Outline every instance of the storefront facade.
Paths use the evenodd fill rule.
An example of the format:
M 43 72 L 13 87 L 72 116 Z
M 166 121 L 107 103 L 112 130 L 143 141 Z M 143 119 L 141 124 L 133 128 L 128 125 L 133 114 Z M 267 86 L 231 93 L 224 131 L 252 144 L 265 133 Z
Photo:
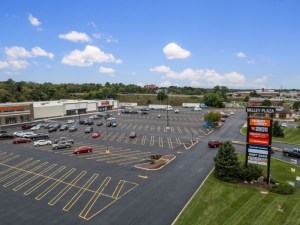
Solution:
M 34 120 L 34 116 L 33 105 L 32 103 L 4 103 L 0 104 L 0 125 L 14 124 L 17 123 L 28 122 Z

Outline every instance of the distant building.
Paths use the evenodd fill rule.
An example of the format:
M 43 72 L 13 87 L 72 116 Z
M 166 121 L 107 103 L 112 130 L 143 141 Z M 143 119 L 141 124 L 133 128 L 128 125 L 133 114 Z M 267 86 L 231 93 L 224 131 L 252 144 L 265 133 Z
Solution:
M 250 93 L 252 92 L 248 91 L 238 91 L 236 92 L 235 92 L 231 95 L 234 97 L 243 97 L 250 96 Z
M 32 121 L 34 119 L 34 115 L 33 104 L 31 103 L 26 103 L 22 102 L 24 103 L 1 103 L 0 106 L 0 125 L 12 124 L 17 123 Z
M 152 84 L 150 85 L 144 85 L 144 89 L 145 88 L 149 90 L 156 90 L 158 87 L 156 85 Z
M 262 106 L 262 102 L 267 99 L 261 98 L 250 98 L 248 102 L 248 106 Z M 273 107 L 274 106 L 282 106 L 283 104 L 283 100 L 281 99 L 271 99 L 273 98 L 269 99 L 271 102 Z
M 280 93 L 278 92 L 273 91 L 275 90 L 267 89 L 263 89 L 265 88 L 257 90 L 256 89 L 256 93 L 262 97 L 269 98 L 277 97 L 280 96 Z

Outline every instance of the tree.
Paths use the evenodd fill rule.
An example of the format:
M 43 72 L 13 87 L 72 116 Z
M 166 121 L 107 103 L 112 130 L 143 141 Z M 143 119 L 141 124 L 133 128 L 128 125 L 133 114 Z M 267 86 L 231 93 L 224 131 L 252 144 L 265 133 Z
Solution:
M 227 94 L 229 91 L 229 89 L 225 86 L 220 86 L 218 85 L 214 87 L 214 93 L 219 94 L 223 99 L 225 102 L 227 99 Z
M 249 96 L 247 96 L 244 98 L 244 102 L 248 102 L 249 100 Z
M 224 181 L 228 181 L 235 182 L 239 180 L 240 174 L 240 166 L 238 160 L 238 158 L 235 152 L 235 148 L 234 147 L 230 141 L 225 141 L 222 146 L 221 145 L 217 154 L 214 158 L 215 166 L 215 174 L 216 178 L 217 178 Z
M 272 103 L 269 99 L 265 99 L 262 103 L 262 106 L 271 106 L 272 104 Z
M 166 96 L 165 92 L 161 91 L 159 92 L 158 92 L 157 96 L 157 100 L 159 100 L 164 101 L 162 100 L 166 99 L 167 95 Z
M 207 122 L 212 122 L 212 123 L 220 121 L 221 117 L 221 115 L 218 111 L 217 113 L 213 112 L 208 112 L 210 113 L 206 113 L 204 117 L 204 121 Z
M 208 106 L 211 106 L 220 108 L 224 108 L 226 106 L 223 103 L 224 99 L 218 94 L 216 93 L 209 93 L 204 95 L 204 100 L 203 98 L 204 103 Z
M 293 104 L 293 108 L 295 111 L 299 111 L 300 105 L 300 101 L 295 102 Z
M 258 97 L 261 96 L 257 94 L 256 90 L 254 90 L 250 92 L 250 97 Z
M 282 128 L 278 122 L 279 121 L 274 121 L 273 124 L 273 129 L 272 133 L 274 137 L 282 137 L 282 138 L 284 137 L 284 133 Z

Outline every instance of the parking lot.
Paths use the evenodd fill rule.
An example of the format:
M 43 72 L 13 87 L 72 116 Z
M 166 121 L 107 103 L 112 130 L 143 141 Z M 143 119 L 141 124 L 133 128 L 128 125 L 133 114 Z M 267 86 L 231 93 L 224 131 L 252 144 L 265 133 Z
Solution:
M 179 113 L 160 111 L 152 111 L 147 115 L 135 114 L 121 114 L 117 112 L 112 112 L 117 121 L 118 127 L 105 127 L 106 121 L 102 118 L 103 126 L 96 126 L 97 119 L 90 134 L 83 131 L 87 125 L 78 125 L 78 118 L 74 118 L 78 130 L 73 132 L 67 130 L 49 133 L 49 141 L 61 137 L 66 137 L 74 140 L 74 144 L 69 148 L 53 150 L 51 145 L 33 146 L 33 142 L 17 144 L 12 144 L 12 140 L 1 140 L 0 159 L 0 183 L 6 188 L 17 193 L 21 193 L 34 199 L 46 203 L 50 206 L 56 206 L 64 212 L 71 212 L 79 218 L 85 220 L 91 220 L 116 203 L 123 197 L 144 185 L 149 176 L 158 176 L 158 174 L 149 174 L 134 168 L 134 165 L 148 161 L 151 155 L 159 153 L 164 155 L 171 154 L 177 155 L 179 160 L 181 155 L 189 154 L 183 144 L 190 143 L 192 139 L 200 140 L 214 131 L 201 126 L 205 110 L 193 112 L 188 109 L 181 109 Z M 88 153 L 74 154 L 74 150 L 82 146 L 91 146 L 94 150 Z M 20 125 L 8 128 L 8 132 L 20 131 Z M 98 130 L 101 134 L 99 138 L 92 138 L 92 134 Z M 129 138 L 129 133 L 133 131 L 137 134 L 135 138 Z M 41 128 L 36 133 L 47 133 L 47 129 Z M 80 118 L 88 118 L 88 114 Z M 171 172 L 167 166 L 165 170 Z M 62 124 L 65 119 L 60 119 Z M 157 118 L 159 113 L 161 117 Z

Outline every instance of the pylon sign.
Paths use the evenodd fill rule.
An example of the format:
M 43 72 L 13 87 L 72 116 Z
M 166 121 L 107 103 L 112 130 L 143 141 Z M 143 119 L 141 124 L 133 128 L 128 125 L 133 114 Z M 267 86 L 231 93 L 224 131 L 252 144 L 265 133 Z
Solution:
M 269 182 L 270 168 L 271 151 L 272 137 L 272 125 L 273 117 L 275 112 L 275 108 L 271 107 L 247 107 L 246 111 L 248 115 L 247 122 L 247 133 L 246 156 L 245 163 L 248 167 L 248 163 L 253 164 L 268 166 L 268 180 Z

